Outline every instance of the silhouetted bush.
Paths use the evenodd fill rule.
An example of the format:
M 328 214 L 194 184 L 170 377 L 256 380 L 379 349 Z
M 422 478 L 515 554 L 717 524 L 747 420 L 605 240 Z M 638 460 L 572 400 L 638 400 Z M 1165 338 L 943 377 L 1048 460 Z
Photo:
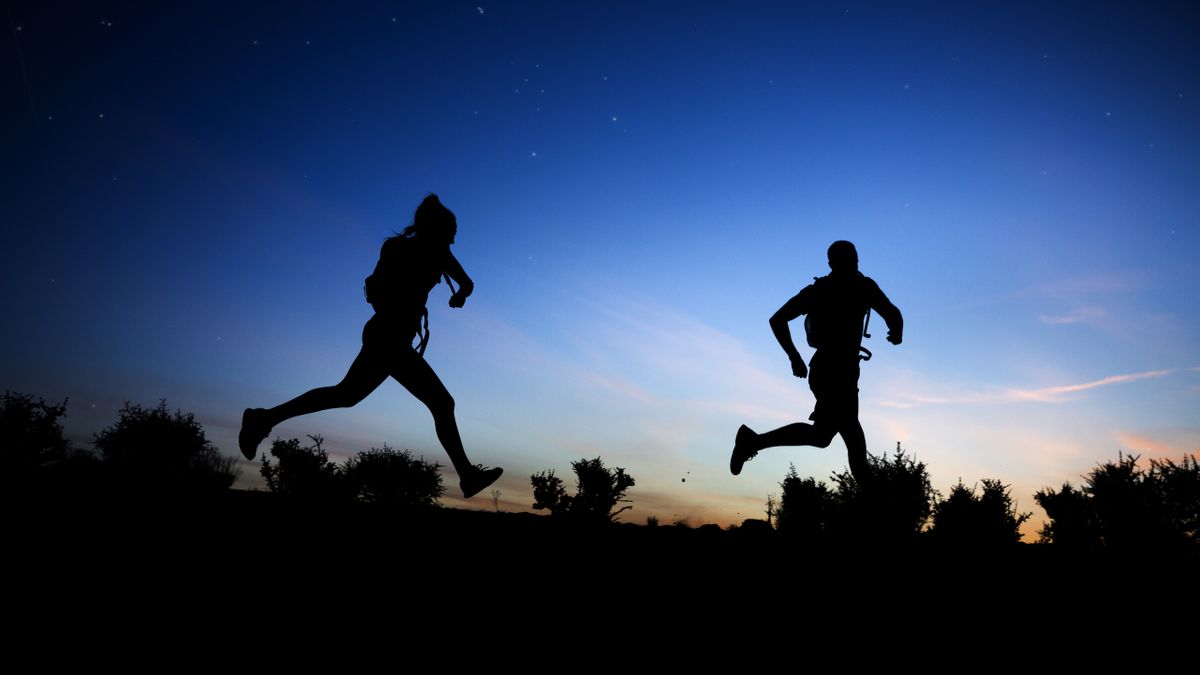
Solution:
M 835 496 L 824 483 L 810 477 L 800 479 L 793 464 L 784 479 L 780 484 L 782 490 L 780 504 L 774 511 L 777 530 L 791 537 L 802 540 L 818 539 L 827 533 L 828 520 L 836 504 Z
M 1063 545 L 1103 545 L 1124 548 L 1151 546 L 1168 546 L 1200 542 L 1200 468 L 1194 455 L 1185 455 L 1179 465 L 1170 460 L 1150 460 L 1148 470 L 1138 465 L 1138 456 L 1120 454 L 1116 462 L 1108 461 L 1099 465 L 1086 475 L 1084 487 L 1076 489 L 1068 482 L 1058 491 L 1046 488 L 1036 493 L 1035 498 L 1046 512 L 1049 520 L 1040 532 L 1043 541 Z
M 275 462 L 264 455 L 260 471 L 269 489 L 273 492 L 307 500 L 335 500 L 350 497 L 354 494 L 347 490 L 343 481 L 342 468 L 330 461 L 328 455 L 322 446 L 323 438 L 319 435 L 310 435 L 311 445 L 302 446 L 298 439 L 275 439 L 269 451 Z
M 618 467 L 611 469 L 605 467 L 601 458 L 583 459 L 572 462 L 572 468 L 577 477 L 576 495 L 567 495 L 561 479 L 554 474 L 553 470 L 541 472 L 530 477 L 534 492 L 533 509 L 547 509 L 555 516 L 568 518 L 581 522 L 611 522 L 622 512 L 633 507 L 625 506 L 613 512 L 617 503 L 624 501 L 625 492 L 635 484 L 633 477 L 625 473 L 625 469 Z
M 948 544 L 975 546 L 998 546 L 1014 544 L 1021 540 L 1020 526 L 1031 517 L 1032 513 L 1016 513 L 1009 489 L 997 479 L 982 479 L 982 494 L 976 495 L 975 487 L 967 488 L 960 479 L 944 500 L 938 500 L 933 509 L 930 533 L 933 540 Z
M 1151 460 L 1151 479 L 1157 487 L 1162 500 L 1162 513 L 1167 525 L 1167 530 L 1194 544 L 1200 542 L 1200 466 L 1195 455 L 1185 455 L 1179 465 L 1168 459 L 1158 460 Z
M 0 399 L 0 479 L 5 487 L 19 486 L 36 470 L 65 459 L 69 451 L 69 446 L 63 435 L 63 429 L 59 420 L 65 416 L 66 402 L 56 405 L 47 404 L 42 398 L 6 391 Z
M 95 444 L 106 466 L 118 481 L 131 483 L 139 490 L 156 491 L 213 492 L 227 489 L 237 477 L 234 458 L 224 456 L 206 439 L 203 429 L 191 413 L 170 412 L 163 400 L 157 407 L 147 408 L 127 402 L 119 412 L 118 422 L 95 435 Z
M 1035 499 L 1047 514 L 1048 518 L 1039 532 L 1041 542 L 1076 547 L 1089 547 L 1101 544 L 1100 533 L 1088 495 L 1083 490 L 1073 487 L 1069 482 L 1065 482 L 1058 492 L 1046 487 L 1034 494 Z
M 398 451 L 385 446 L 381 449 L 373 448 L 347 460 L 343 468 L 343 474 L 351 493 L 364 502 L 407 510 L 435 507 L 444 490 L 438 464 L 413 456 L 409 450 Z
M 409 450 L 398 451 L 386 446 L 360 453 L 339 464 L 331 461 L 323 446 L 323 437 L 311 434 L 309 445 L 302 445 L 298 439 L 275 439 L 269 451 L 270 457 L 264 456 L 260 471 L 270 491 L 305 501 L 336 502 L 359 501 L 401 510 L 434 507 L 444 492 L 439 465 L 414 456 Z
M 905 454 L 898 443 L 894 455 L 868 456 L 868 475 L 860 481 L 848 470 L 833 475 L 838 506 L 834 512 L 835 520 L 833 528 L 849 538 L 889 542 L 899 542 L 913 539 L 922 531 L 929 519 L 936 496 L 925 464 Z
M 556 476 L 553 470 L 548 470 L 531 475 L 531 483 L 533 488 L 534 500 L 532 507 L 536 510 L 548 510 L 553 514 L 564 514 L 570 498 L 567 496 L 566 489 L 561 479 Z
M 868 475 L 859 479 L 847 470 L 831 476 L 832 488 L 812 478 L 801 479 L 792 468 L 781 484 L 782 490 L 778 517 L 780 530 L 798 538 L 826 537 L 849 543 L 895 543 L 913 539 L 921 532 L 928 520 L 936 497 L 925 464 L 904 453 L 898 444 L 894 455 L 868 456 Z

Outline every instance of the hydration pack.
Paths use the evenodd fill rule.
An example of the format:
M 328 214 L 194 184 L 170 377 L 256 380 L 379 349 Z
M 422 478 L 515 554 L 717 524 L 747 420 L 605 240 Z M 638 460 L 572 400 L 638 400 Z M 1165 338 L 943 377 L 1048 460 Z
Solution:
M 826 297 L 822 297 L 817 309 L 805 315 L 804 326 L 807 344 L 814 349 L 830 348 L 829 339 L 829 327 L 827 323 L 829 318 L 823 306 L 830 300 Z M 861 336 L 865 338 L 871 337 L 868 331 L 871 311 L 869 305 L 864 313 Z M 857 348 L 861 353 L 858 357 L 864 361 L 871 360 L 872 352 L 860 343 Z M 814 285 L 818 288 L 827 289 L 830 282 L 828 277 L 814 277 Z
M 425 301 L 430 290 L 444 279 L 453 294 L 457 291 L 450 277 L 442 270 L 430 269 L 429 260 L 423 257 L 425 253 L 412 237 L 398 236 L 387 240 L 374 272 L 365 279 L 363 288 L 365 299 L 376 311 L 409 312 L 417 316 L 420 341 L 415 350 L 423 356 L 429 340 L 428 313 Z M 385 258 L 384 253 L 390 254 Z

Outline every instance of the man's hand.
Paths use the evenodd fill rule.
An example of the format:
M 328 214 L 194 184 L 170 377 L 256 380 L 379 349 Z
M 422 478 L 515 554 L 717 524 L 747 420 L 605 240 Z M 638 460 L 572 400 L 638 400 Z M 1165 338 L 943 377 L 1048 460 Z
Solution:
M 453 294 L 449 300 L 449 306 L 452 308 L 462 308 L 468 295 L 463 293 L 461 289 L 459 291 Z
M 886 339 L 894 345 L 899 345 L 902 341 L 902 335 L 898 332 L 889 332 L 889 333 Z
M 795 357 L 791 359 L 792 372 L 796 378 L 805 378 L 808 373 L 807 367 L 802 357 Z

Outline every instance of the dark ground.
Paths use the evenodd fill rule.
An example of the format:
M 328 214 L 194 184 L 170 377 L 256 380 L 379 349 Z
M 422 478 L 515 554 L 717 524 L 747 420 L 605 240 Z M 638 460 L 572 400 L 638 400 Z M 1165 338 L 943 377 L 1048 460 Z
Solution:
M 249 640 L 282 632 L 296 640 L 363 639 L 386 625 L 409 639 L 453 646 L 455 634 L 530 646 L 545 640 L 579 639 L 589 649 L 608 639 L 687 640 L 695 647 L 767 642 L 782 650 L 793 640 L 814 647 L 872 651 L 855 636 L 871 634 L 901 643 L 951 636 L 993 648 L 1048 631 L 1094 634 L 1153 623 L 1160 632 L 1185 625 L 1169 618 L 1181 609 L 1192 616 L 1199 568 L 1194 553 L 1073 551 L 1042 544 L 983 550 L 935 548 L 926 544 L 813 546 L 788 541 L 764 526 L 729 530 L 619 524 L 600 528 L 576 528 L 535 514 L 442 509 L 407 517 L 362 504 L 327 506 L 293 503 L 270 493 L 231 491 L 219 498 L 184 505 L 170 499 L 30 501 L 7 508 L 7 612 L 29 626 L 131 632 L 130 640 L 153 635 L 198 640 L 207 633 Z

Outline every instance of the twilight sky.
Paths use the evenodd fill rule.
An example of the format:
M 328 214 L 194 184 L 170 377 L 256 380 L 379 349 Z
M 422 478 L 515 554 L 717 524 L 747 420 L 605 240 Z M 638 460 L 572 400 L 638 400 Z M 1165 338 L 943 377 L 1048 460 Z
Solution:
M 905 343 L 892 347 L 879 320 L 861 381 L 861 418 L 873 453 L 903 446 L 929 465 L 937 489 L 996 476 L 1040 522 L 1032 492 L 1079 476 L 1119 450 L 1172 459 L 1200 450 L 1200 86 L 1200 11 L 1190 4 L 1012 3 L 988 9 L 969 3 L 868 3 L 476 2 L 415 3 L 10 3 L 0 66 L 4 152 L 0 185 L 1 387 L 69 402 L 68 432 L 81 443 L 113 421 L 123 399 L 193 411 L 220 448 L 233 455 L 242 407 L 270 405 L 341 378 L 359 346 L 361 326 L 372 313 L 360 291 L 384 237 L 406 225 L 423 194 L 437 192 L 461 223 L 455 252 L 478 286 L 463 310 L 450 310 L 444 286 L 432 292 L 428 359 L 454 395 L 466 447 L 473 461 L 504 466 L 502 507 L 528 508 L 530 473 L 598 455 L 637 478 L 627 519 L 729 523 L 758 515 L 789 467 L 823 479 L 846 464 L 844 446 L 766 450 L 735 479 L 726 468 L 734 433 L 741 422 L 761 431 L 808 418 L 813 398 L 772 338 L 766 319 L 814 276 L 826 273 L 825 248 L 838 238 L 857 244 L 862 266 L 906 315 Z M 275 431 L 286 438 L 321 432 L 337 456 L 388 443 L 446 463 L 427 411 L 392 381 L 357 407 L 292 420 Z M 257 484 L 257 466 L 244 466 L 241 485 Z

